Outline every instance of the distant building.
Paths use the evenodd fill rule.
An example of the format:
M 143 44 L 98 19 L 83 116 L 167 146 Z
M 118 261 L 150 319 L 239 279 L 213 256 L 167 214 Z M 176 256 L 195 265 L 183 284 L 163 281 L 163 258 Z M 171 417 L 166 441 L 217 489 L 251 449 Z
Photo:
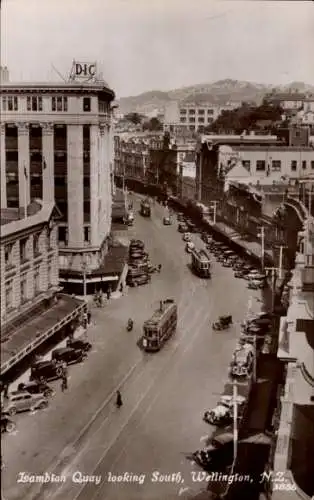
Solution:
M 166 131 L 173 132 L 178 127 L 192 131 L 197 131 L 213 123 L 224 110 L 231 110 L 236 108 L 238 104 L 232 105 L 218 106 L 214 104 L 205 102 L 201 104 L 197 104 L 192 102 L 172 102 L 165 108 L 164 129 Z
M 51 336 L 62 328 L 75 328 L 73 322 L 77 322 L 84 308 L 84 303 L 60 294 L 58 270 L 58 260 L 57 223 L 61 215 L 53 202 L 44 202 L 35 199 L 27 208 L 27 218 L 24 209 L 12 208 L 4 208 L 0 210 L 1 222 L 0 241 L 1 255 L 1 375 L 6 372 L 19 361 Z
M 284 93 L 275 93 L 267 94 L 264 99 L 264 102 L 271 105 L 280 106 L 284 111 L 291 110 L 300 110 L 301 108 L 312 109 L 313 111 L 314 101 L 314 95 L 310 95 L 306 93 L 292 92 L 288 92 Z
M 99 268 L 107 251 L 111 225 L 111 220 L 113 165 L 113 145 L 111 104 L 114 98 L 114 93 L 96 72 L 96 64 L 74 63 L 70 79 L 65 83 L 22 83 L 2 82 L 0 89 L 1 99 L 1 208 L 24 206 L 35 198 L 56 203 L 62 215 L 58 229 L 60 277 L 65 287 L 75 279 L 76 287 L 80 281 L 83 286 L 83 268 L 90 274 Z M 83 80 L 81 75 L 86 72 L 91 72 Z

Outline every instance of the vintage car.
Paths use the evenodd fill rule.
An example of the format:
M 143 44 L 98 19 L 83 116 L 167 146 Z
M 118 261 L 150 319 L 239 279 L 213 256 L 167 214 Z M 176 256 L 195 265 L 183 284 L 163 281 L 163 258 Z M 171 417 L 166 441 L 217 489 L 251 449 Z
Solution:
M 185 242 L 190 242 L 191 240 L 191 234 L 189 232 L 185 232 L 183 235 L 182 240 Z
M 16 430 L 16 426 L 15 422 L 10 419 L 5 415 L 1 415 L 1 433 L 6 432 L 10 433 L 15 431 Z
M 34 363 L 31 367 L 31 371 L 30 378 L 31 381 L 44 379 L 45 381 L 49 381 L 59 379 L 62 377 L 63 371 L 62 362 L 57 362 L 50 360 L 45 361 L 38 361 Z
M 12 391 L 8 396 L 8 398 L 5 398 L 3 402 L 2 414 L 6 414 L 13 417 L 17 413 L 27 411 L 33 411 L 36 409 L 45 409 L 48 405 L 48 400 L 41 394 L 31 394 L 28 392 Z
M 129 286 L 134 287 L 138 287 L 136 286 L 147 284 L 151 282 L 151 275 L 147 273 L 143 273 L 138 276 L 134 277 L 133 277 L 127 282 Z
M 192 251 L 193 249 L 194 251 L 195 246 L 193 242 L 192 241 L 188 241 L 185 246 L 185 250 L 187 253 L 191 253 Z
M 230 375 L 233 377 L 245 377 L 249 376 L 252 370 L 253 365 L 254 353 L 254 347 L 250 344 L 247 343 L 242 346 L 239 346 L 234 353 L 232 362 L 230 364 Z
M 180 211 L 177 215 L 177 218 L 178 222 L 184 222 L 184 214 L 181 212 Z
M 65 347 L 61 348 L 53 349 L 51 357 L 52 361 L 60 362 L 68 364 L 80 363 L 81 362 L 87 357 L 87 352 L 80 348 Z
M 55 390 L 46 383 L 47 382 L 35 380 L 34 381 L 30 381 L 25 383 L 22 383 L 18 384 L 17 390 L 20 392 L 28 392 L 32 394 L 41 394 L 46 398 L 50 398 L 55 394 Z
M 89 342 L 83 339 L 79 338 L 69 338 L 68 340 L 67 338 L 66 346 L 69 347 L 76 349 L 80 349 L 87 352 L 91 350 L 92 348 L 92 344 Z
M 221 426 L 229 425 L 232 421 L 234 416 L 233 411 L 234 405 L 233 396 L 223 395 L 218 403 L 216 407 L 211 410 L 205 412 L 203 417 L 204 421 L 212 425 Z M 239 414 L 243 410 L 246 400 L 244 397 L 239 395 L 236 400 L 238 407 Z
M 167 226 L 172 225 L 172 220 L 170 216 L 166 216 L 164 217 L 163 218 L 163 225 Z
M 186 233 L 188 230 L 188 226 L 184 223 L 180 223 L 178 226 L 178 231 L 181 233 Z

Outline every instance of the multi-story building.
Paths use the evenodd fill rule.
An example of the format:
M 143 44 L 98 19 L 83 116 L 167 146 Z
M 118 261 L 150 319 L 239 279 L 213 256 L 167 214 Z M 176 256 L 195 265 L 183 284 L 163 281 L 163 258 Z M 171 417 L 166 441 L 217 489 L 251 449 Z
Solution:
M 313 218 L 308 218 L 305 222 L 304 230 L 300 235 L 300 245 L 299 252 L 296 257 L 296 266 L 286 294 L 289 305 L 286 317 L 281 318 L 281 322 L 278 357 L 286 366 L 286 381 L 280 404 L 281 411 L 274 465 L 275 472 L 287 471 L 287 477 L 296 488 L 295 495 L 289 493 L 290 498 L 297 498 L 312 499 L 314 494 L 314 463 L 313 459 L 314 441 L 314 227 Z M 277 496 L 275 492 L 273 498 L 276 500 Z
M 267 94 L 264 99 L 264 102 L 271 105 L 279 106 L 285 111 L 300 110 L 298 109 L 304 108 L 305 110 L 314 109 L 314 95 L 307 93 L 293 92 L 273 93 Z
M 114 136 L 114 170 L 116 175 L 137 179 L 143 181 L 146 175 L 146 171 L 149 164 L 149 147 L 152 139 L 148 137 L 139 137 L 133 136 L 130 138 L 124 138 L 118 135 Z
M 218 106 L 214 104 L 206 102 L 199 104 L 192 102 L 172 102 L 165 108 L 164 129 L 166 131 L 173 132 L 176 128 L 186 129 L 192 131 L 197 131 L 201 130 L 205 127 L 212 124 L 224 110 L 230 110 L 235 109 L 238 105 L 236 104 L 232 105 Z
M 61 214 L 52 202 L 44 202 L 37 200 L 28 205 L 26 215 L 25 209 L 13 208 L 1 208 L 1 230 L 0 237 L 1 259 L 1 374 L 5 373 L 15 364 L 50 336 L 79 316 L 83 308 L 83 304 L 78 301 L 59 294 L 58 257 L 57 232 L 57 222 Z
M 1 86 L 1 207 L 19 207 L 27 205 L 33 198 L 41 198 L 45 201 L 55 201 L 62 215 L 58 225 L 59 258 L 61 279 L 65 284 L 75 277 L 76 282 L 83 279 L 83 273 L 92 273 L 99 268 L 107 251 L 111 220 L 113 165 L 113 147 L 111 102 L 114 98 L 114 93 L 105 82 L 95 76 L 95 64 L 74 63 L 70 79 L 64 83 L 13 83 L 5 81 Z M 88 73 L 84 80 L 80 77 L 83 73 Z

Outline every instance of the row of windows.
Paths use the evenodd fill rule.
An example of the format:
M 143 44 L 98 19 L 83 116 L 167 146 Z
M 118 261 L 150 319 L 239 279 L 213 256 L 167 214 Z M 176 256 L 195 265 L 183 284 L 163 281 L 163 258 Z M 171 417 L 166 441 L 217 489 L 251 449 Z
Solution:
M 19 252 L 20 262 L 30 259 L 30 249 L 27 248 L 28 242 L 28 236 L 19 240 Z M 12 266 L 14 263 L 13 255 L 14 243 L 5 245 L 5 251 L 4 249 L 5 257 L 5 266 Z M 38 233 L 33 235 L 32 242 L 32 257 L 36 257 L 36 256 L 40 255 L 40 233 Z M 47 243 L 48 249 L 50 246 L 50 237 L 47 233 Z
M 12 309 L 14 306 L 14 283 L 13 279 L 7 282 L 5 288 L 6 297 L 5 300 L 6 306 L 6 310 Z M 23 273 L 20 277 L 20 300 L 22 304 L 24 302 L 33 297 L 28 297 L 27 277 L 27 273 Z M 41 274 L 39 265 L 34 268 L 34 293 L 35 295 L 41 292 L 41 285 L 40 278 Z M 50 286 L 53 281 L 53 269 L 51 261 L 48 261 L 48 280 Z
M 51 111 L 56 112 L 68 112 L 68 101 L 67 97 L 62 96 L 58 97 L 51 97 Z M 43 100 L 42 96 L 27 96 L 27 111 L 43 112 Z M 2 111 L 18 111 L 18 96 L 6 96 L 2 98 Z M 82 107 L 84 112 L 91 112 L 91 97 L 83 97 Z M 106 108 L 103 102 L 99 102 L 99 112 L 105 112 Z
M 59 226 L 58 231 L 58 240 L 65 245 L 67 245 L 68 241 L 68 228 L 63 226 Z M 84 226 L 84 242 L 89 243 L 90 243 L 90 226 Z
M 188 117 L 188 119 L 187 119 L 184 117 L 180 117 L 180 123 L 187 123 L 188 120 L 188 123 L 194 123 L 197 121 L 199 123 L 205 123 L 205 118 L 203 117 L 198 117 L 197 120 L 194 118 L 196 117 Z M 212 119 L 211 117 L 207 117 L 207 123 L 212 123 Z
M 282 164 L 281 160 L 274 160 L 266 166 L 266 161 L 264 160 L 257 160 L 256 163 L 256 171 L 281 171 Z M 291 171 L 295 171 L 297 170 L 298 162 L 295 160 L 291 160 Z M 247 168 L 249 171 L 251 168 L 251 161 L 247 160 L 243 160 L 242 162 L 243 166 Z M 302 168 L 304 171 L 307 167 L 307 162 L 308 161 L 304 160 L 301 163 Z M 314 160 L 311 160 L 310 163 L 311 169 L 314 170 Z
M 199 115 L 205 115 L 205 109 L 197 109 L 199 110 L 191 109 L 181 109 L 180 112 L 181 115 L 186 115 L 187 113 L 191 115 L 195 115 L 197 110 Z M 212 115 L 214 114 L 214 109 L 207 109 L 207 114 Z

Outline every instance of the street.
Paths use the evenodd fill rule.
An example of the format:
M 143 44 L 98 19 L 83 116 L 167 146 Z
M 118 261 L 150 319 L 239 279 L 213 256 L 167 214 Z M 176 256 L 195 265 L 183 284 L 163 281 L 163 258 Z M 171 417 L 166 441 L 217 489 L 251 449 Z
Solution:
M 232 269 L 224 268 L 212 258 L 212 280 L 204 280 L 194 277 L 189 268 L 190 256 L 184 252 L 184 244 L 176 225 L 162 226 L 164 209 L 156 204 L 151 219 L 142 218 L 136 211 L 136 224 L 128 230 L 129 238 L 137 237 L 145 241 L 152 263 L 162 265 L 161 274 L 153 274 L 151 284 L 128 290 L 126 295 L 117 300 L 112 299 L 104 309 L 92 309 L 92 325 L 87 334 L 93 345 L 92 352 L 83 364 L 70 367 L 69 390 L 62 395 L 58 381 L 52 384 L 58 389 L 47 410 L 15 417 L 18 430 L 14 435 L 4 435 L 2 439 L 2 456 L 6 466 L 2 474 L 2 491 L 6 500 L 97 500 L 169 500 L 176 497 L 189 498 L 207 484 L 194 482 L 190 471 L 198 470 L 187 459 L 185 455 L 203 446 L 201 442 L 213 429 L 202 421 L 203 412 L 216 404 L 227 376 L 227 369 L 240 329 L 239 324 L 246 314 L 250 295 L 256 297 L 259 293 L 248 290 L 246 281 L 234 278 Z M 159 299 L 174 298 L 178 305 L 178 332 L 158 354 L 147 354 L 140 351 L 135 343 L 141 334 L 141 326 L 159 304 Z M 64 481 L 41 483 L 19 482 L 21 472 L 39 475 L 46 473 L 64 476 Z M 220 314 L 232 313 L 234 323 L 230 330 L 215 333 L 210 326 Z M 124 404 L 118 411 L 114 405 L 115 391 L 120 388 Z M 130 316 L 136 323 L 132 332 L 126 332 L 126 323 Z M 97 482 L 79 482 L 79 472 Z M 198 247 L 202 245 L 199 235 L 192 235 Z M 253 298 L 252 309 L 259 310 L 259 303 Z

